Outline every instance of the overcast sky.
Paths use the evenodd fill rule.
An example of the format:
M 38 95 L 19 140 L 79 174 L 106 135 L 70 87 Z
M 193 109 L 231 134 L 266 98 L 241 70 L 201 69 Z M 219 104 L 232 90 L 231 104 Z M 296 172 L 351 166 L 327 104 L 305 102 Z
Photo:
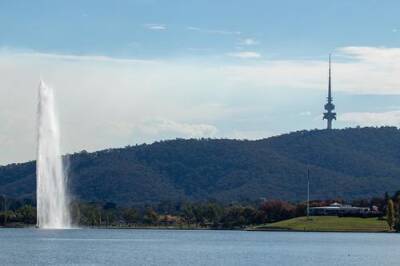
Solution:
M 37 91 L 40 77 L 55 90 L 62 133 L 63 153 L 85 150 L 91 151 L 165 139 L 199 137 L 256 139 L 302 129 L 324 128 L 326 123 L 322 119 L 323 106 L 326 100 L 328 72 L 327 65 L 328 54 L 332 52 L 334 101 L 338 114 L 338 121 L 333 123 L 336 128 L 353 126 L 400 125 L 400 22 L 398 18 L 399 1 L 236 1 L 232 0 L 206 1 L 181 0 L 171 1 L 146 0 L 126 1 L 96 1 L 0 1 L 0 164 L 28 161 L 35 158 L 35 134 Z

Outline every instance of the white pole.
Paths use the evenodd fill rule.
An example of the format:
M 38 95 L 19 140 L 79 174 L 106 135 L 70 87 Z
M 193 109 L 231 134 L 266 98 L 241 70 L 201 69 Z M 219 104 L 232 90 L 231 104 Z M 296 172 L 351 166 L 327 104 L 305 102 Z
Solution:
M 307 219 L 309 219 L 309 200 L 310 202 L 309 196 L 310 188 L 309 190 L 310 186 L 310 172 L 308 167 L 307 170 Z

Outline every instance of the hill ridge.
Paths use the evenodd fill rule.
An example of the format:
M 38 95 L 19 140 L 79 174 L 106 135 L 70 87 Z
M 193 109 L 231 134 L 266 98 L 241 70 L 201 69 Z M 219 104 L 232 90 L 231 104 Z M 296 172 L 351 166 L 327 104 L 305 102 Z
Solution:
M 69 162 L 71 192 L 75 197 L 87 201 L 110 201 L 122 204 L 139 204 L 154 203 L 162 201 L 199 200 L 213 199 L 225 202 L 248 200 L 254 200 L 260 198 L 276 198 L 295 201 L 305 200 L 306 170 L 308 166 L 311 171 L 311 197 L 317 199 L 342 197 L 347 199 L 362 198 L 381 195 L 386 191 L 392 192 L 400 188 L 400 130 L 394 127 L 367 127 L 326 130 L 298 131 L 258 140 L 206 139 L 181 139 L 158 141 L 153 143 L 107 149 L 89 153 L 84 151 L 64 156 Z M 0 193 L 8 196 L 33 198 L 35 194 L 35 160 L 26 163 L 12 164 L 0 167 Z

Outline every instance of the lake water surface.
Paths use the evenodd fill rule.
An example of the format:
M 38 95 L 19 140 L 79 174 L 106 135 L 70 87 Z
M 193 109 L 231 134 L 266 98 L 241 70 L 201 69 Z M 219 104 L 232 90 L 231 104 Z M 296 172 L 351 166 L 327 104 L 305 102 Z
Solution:
M 344 233 L 316 233 L 270 232 L 221 231 L 151 230 L 84 229 L 70 230 L 6 229 L 0 229 L 0 265 L 186 265 L 299 265 L 398 265 L 400 261 L 400 234 Z

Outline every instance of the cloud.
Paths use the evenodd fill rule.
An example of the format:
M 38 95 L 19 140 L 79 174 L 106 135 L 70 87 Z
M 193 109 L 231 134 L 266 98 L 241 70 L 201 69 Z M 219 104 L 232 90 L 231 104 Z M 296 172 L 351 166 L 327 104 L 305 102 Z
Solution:
M 204 33 L 212 34 L 227 35 L 240 35 L 241 33 L 240 31 L 236 31 L 220 30 L 210 29 L 206 29 L 195 27 L 186 27 L 186 29 L 190 31 L 194 31 Z
M 302 111 L 304 112 L 300 112 L 299 115 L 300 116 L 310 116 L 313 114 L 309 111 Z
M 144 25 L 147 29 L 151 30 L 160 31 L 167 30 L 167 26 L 163 24 L 146 24 Z
M 178 137 L 228 137 L 257 138 L 286 131 L 295 130 L 300 126 L 291 119 L 304 110 L 311 110 L 312 114 L 317 114 L 312 106 L 320 104 L 309 100 L 310 95 L 325 93 L 327 86 L 327 60 L 316 59 L 308 60 L 265 60 L 256 56 L 256 60 L 228 60 L 212 57 L 205 59 L 173 58 L 150 60 L 140 60 L 128 58 L 117 58 L 99 55 L 83 56 L 63 54 L 54 54 L 0 49 L 0 144 L 5 153 L 0 153 L 0 163 L 23 161 L 35 158 L 35 121 L 37 88 L 40 75 L 55 89 L 63 136 L 63 152 L 72 152 L 84 149 L 88 151 Z M 343 92 L 351 94 L 400 94 L 400 48 L 364 47 L 344 47 L 336 50 L 333 59 L 333 93 Z M 370 125 L 387 124 L 399 125 L 399 114 L 396 110 L 384 113 L 355 113 L 339 114 L 338 119 L 344 123 L 350 123 Z M 323 123 L 319 116 L 316 120 L 310 119 L 310 126 L 317 127 Z M 307 103 L 296 109 L 299 103 Z
M 137 131 L 143 134 L 150 136 L 155 136 L 166 135 L 171 136 L 171 138 L 177 137 L 188 138 L 193 138 L 212 137 L 216 136 L 218 131 L 216 127 L 212 125 L 206 124 L 202 124 L 186 123 L 160 118 L 141 122 L 132 128 L 133 132 Z
M 0 59 L 12 60 L 11 56 L 16 58 L 15 62 L 24 58 L 27 59 L 43 61 L 51 62 L 52 61 L 75 62 L 79 62 L 114 63 L 133 63 L 131 64 L 140 63 L 155 63 L 159 61 L 153 60 L 148 60 L 125 58 L 120 58 L 101 55 L 82 55 L 66 54 L 48 53 L 44 53 L 33 51 L 20 51 L 0 48 Z
M 58 61 L 71 62 L 85 62 L 89 64 L 96 62 L 106 65 L 112 63 L 128 66 L 137 66 L 141 71 L 154 67 L 164 73 L 170 64 L 178 71 L 185 70 L 193 70 L 187 79 L 201 76 L 193 73 L 206 73 L 218 80 L 225 80 L 229 82 L 236 82 L 235 86 L 271 88 L 314 89 L 325 90 L 327 81 L 327 60 L 257 60 L 252 65 L 246 65 L 239 63 L 222 64 L 218 62 L 200 63 L 195 61 L 189 62 L 181 59 L 164 61 L 165 60 L 144 60 L 117 58 L 102 56 L 84 56 L 40 53 L 34 52 L 16 52 L 3 49 L 0 53 L 3 58 L 9 58 L 10 61 L 24 59 L 41 61 L 44 65 L 46 59 L 48 64 Z M 400 80 L 397 75 L 400 71 L 400 48 L 364 47 L 343 47 L 336 50 L 333 59 L 333 87 L 335 92 L 339 91 L 351 93 L 376 94 L 400 94 Z M 245 59 L 261 59 L 260 53 L 249 51 L 240 51 L 226 54 L 230 56 Z
M 251 38 L 246 38 L 244 39 L 243 39 L 239 41 L 239 45 L 241 45 L 250 46 L 259 44 L 259 42 Z
M 347 59 L 347 61 L 334 63 L 334 68 L 335 78 L 339 83 L 338 87 L 344 90 L 349 90 L 360 93 L 383 94 L 400 94 L 400 79 L 397 77 L 400 72 L 400 48 L 374 47 L 345 47 L 337 49 L 339 59 L 341 57 Z
M 35 157 L 35 130 L 37 91 L 40 75 L 55 91 L 59 112 L 63 146 L 62 153 L 69 153 L 85 149 L 90 151 L 133 144 L 180 137 L 207 137 L 220 136 L 216 125 L 217 121 L 226 117 L 226 108 L 215 98 L 225 90 L 222 82 L 217 79 L 220 74 L 218 68 L 177 60 L 148 60 L 120 59 L 101 56 L 82 56 L 34 53 L 2 52 L 0 56 L 0 75 L 8 77 L 3 79 L 0 88 L 0 141 L 2 149 L 8 151 L 0 154 L 0 164 L 30 160 Z
M 234 130 L 234 131 L 230 133 L 228 137 L 231 138 L 235 139 L 248 140 L 254 140 L 267 138 L 273 136 L 277 135 L 276 134 L 275 132 L 268 130 Z
M 159 136 L 164 136 L 163 139 L 186 138 L 204 138 L 215 137 L 219 131 L 214 125 L 201 123 L 189 123 L 174 121 L 169 119 L 158 117 L 160 118 L 151 118 L 143 120 L 139 120 L 130 122 L 126 121 L 110 121 L 105 129 L 108 134 L 114 136 L 114 138 L 136 138 L 145 136 L 144 143 L 147 140 L 155 141 L 160 139 Z
M 226 55 L 233 57 L 244 59 L 256 59 L 261 57 L 261 55 L 259 53 L 250 51 L 244 51 L 242 52 L 237 52 L 229 53 Z
M 191 47 L 187 48 L 188 51 L 199 52 L 209 52 L 214 50 L 211 48 L 200 48 Z
M 388 112 L 350 112 L 339 115 L 338 118 L 339 121 L 345 122 L 362 126 L 400 126 L 400 111 L 390 111 Z
M 386 64 L 389 62 L 399 62 L 400 58 L 400 48 L 378 47 L 374 47 L 352 46 L 347 47 L 343 47 L 336 50 L 340 53 L 339 55 L 345 56 L 351 59 L 356 59 L 362 62 L 369 62 L 377 64 Z M 400 63 L 397 63 L 397 66 L 400 65 Z

